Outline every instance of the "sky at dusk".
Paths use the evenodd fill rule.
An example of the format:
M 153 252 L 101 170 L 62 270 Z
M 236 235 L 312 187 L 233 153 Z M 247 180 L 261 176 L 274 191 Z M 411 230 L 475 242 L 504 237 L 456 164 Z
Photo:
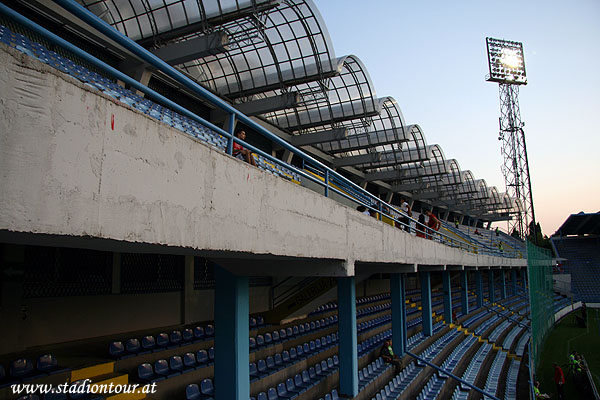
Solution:
M 425 1 L 405 2 L 389 0 L 314 0 L 324 20 L 332 40 L 336 56 L 355 55 L 361 59 L 371 76 L 378 97 L 391 96 L 398 102 L 407 124 L 420 124 L 428 143 L 441 145 L 447 159 L 456 158 L 462 170 L 471 170 L 477 179 L 485 179 L 488 186 L 496 186 L 500 192 L 506 191 L 501 169 L 502 159 L 498 137 L 500 109 L 498 84 L 485 81 L 488 67 L 485 37 L 523 42 L 528 84 L 520 87 L 519 101 L 526 138 L 536 219 L 541 224 L 544 235 L 552 235 L 571 213 L 600 211 L 600 39 L 600 2 L 596 0 L 566 2 L 558 1 L 514 1 L 492 2 L 470 1 Z

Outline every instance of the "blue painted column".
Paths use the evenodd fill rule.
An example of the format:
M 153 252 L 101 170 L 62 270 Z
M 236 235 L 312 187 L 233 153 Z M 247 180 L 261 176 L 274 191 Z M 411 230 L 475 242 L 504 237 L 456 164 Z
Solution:
M 462 315 L 467 315 L 469 312 L 468 289 L 468 276 L 467 271 L 464 270 L 460 272 L 461 295 L 461 303 Z
M 496 302 L 495 301 L 495 295 L 494 276 L 494 271 L 491 269 L 489 269 L 488 276 L 489 301 L 492 303 Z
M 215 278 L 216 282 L 215 293 L 215 338 L 214 342 L 215 354 L 214 380 L 216 399 L 245 399 L 250 397 L 249 368 L 249 292 L 248 277 L 239 277 L 220 267 L 215 264 Z
M 347 397 L 354 398 L 358 393 L 358 371 L 357 348 L 356 306 L 355 277 L 341 277 L 337 278 L 338 296 L 338 317 L 340 370 L 339 371 L 340 394 Z
M 500 283 L 501 295 L 501 299 L 506 299 L 506 288 L 505 273 L 504 269 L 501 269 L 500 272 Z
M 392 307 L 392 341 L 394 353 L 401 357 L 406 353 L 406 313 L 405 290 L 405 275 L 398 273 L 396 274 L 390 274 L 391 305 Z
M 450 271 L 443 271 L 442 274 L 443 285 L 444 317 L 445 322 L 449 324 L 454 322 L 452 319 L 452 303 L 451 282 L 451 278 Z
M 517 270 L 515 269 L 511 269 L 511 277 L 512 295 L 515 296 L 516 296 L 518 292 L 517 291 Z
M 427 337 L 432 335 L 432 314 L 431 295 L 431 291 L 430 272 L 419 272 L 420 279 L 421 285 L 421 296 L 422 318 L 423 335 Z
M 477 308 L 479 308 L 483 307 L 483 278 L 481 270 L 477 270 L 476 273 L 476 286 L 477 304 Z

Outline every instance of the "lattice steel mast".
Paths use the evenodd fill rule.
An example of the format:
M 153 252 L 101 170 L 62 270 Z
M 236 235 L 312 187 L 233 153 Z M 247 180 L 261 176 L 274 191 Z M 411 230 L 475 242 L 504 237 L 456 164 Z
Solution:
M 517 200 L 518 206 L 515 217 L 508 221 L 508 229 L 511 234 L 515 232 L 521 237 L 526 237 L 530 232 L 530 222 L 535 227 L 535 218 L 525 138 L 524 124 L 521 120 L 518 98 L 519 86 L 527 84 L 522 43 L 490 38 L 486 38 L 488 56 L 489 74 L 485 80 L 499 83 L 500 105 L 501 114 L 499 120 L 500 127 L 499 139 L 502 143 L 501 150 L 503 158 L 502 172 L 505 178 L 506 190 L 509 195 Z

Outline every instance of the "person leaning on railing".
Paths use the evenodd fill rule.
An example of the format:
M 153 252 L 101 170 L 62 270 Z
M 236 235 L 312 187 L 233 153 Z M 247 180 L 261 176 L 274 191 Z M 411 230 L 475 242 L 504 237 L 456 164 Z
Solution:
M 425 213 L 428 217 L 428 220 L 427 225 L 429 229 L 427 229 L 427 236 L 428 240 L 433 238 L 433 233 L 434 231 L 438 231 L 441 226 L 441 223 L 430 210 L 425 211 Z
M 254 166 L 257 166 L 254 158 L 250 150 L 244 148 L 240 143 L 234 142 L 233 145 L 233 156 Z M 245 141 L 246 138 L 246 134 L 244 130 L 240 130 L 236 133 L 236 137 L 240 139 Z

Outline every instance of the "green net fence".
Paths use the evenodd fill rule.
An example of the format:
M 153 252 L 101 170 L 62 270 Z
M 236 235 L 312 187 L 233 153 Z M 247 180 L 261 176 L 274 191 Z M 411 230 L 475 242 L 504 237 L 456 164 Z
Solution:
M 554 324 L 553 293 L 553 283 L 552 256 L 549 250 L 540 248 L 528 241 L 527 244 L 527 256 L 530 304 L 530 314 L 532 331 L 531 334 L 531 356 L 534 363 L 533 370 L 538 363 L 544 341 L 547 334 Z

